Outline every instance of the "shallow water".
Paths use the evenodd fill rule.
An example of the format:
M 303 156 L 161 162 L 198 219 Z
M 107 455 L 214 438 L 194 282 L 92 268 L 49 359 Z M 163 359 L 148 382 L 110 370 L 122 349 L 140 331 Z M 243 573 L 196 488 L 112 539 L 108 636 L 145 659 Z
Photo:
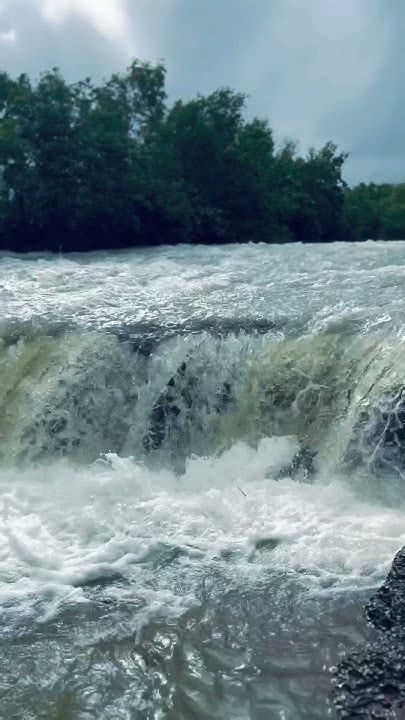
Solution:
M 252 246 L 217 248 L 176 248 L 63 257 L 0 257 L 1 338 L 0 343 L 0 633 L 0 717 L 11 718 L 154 718 L 304 719 L 334 716 L 329 696 L 331 672 L 341 656 L 372 633 L 363 620 L 363 604 L 383 578 L 396 551 L 405 543 L 401 407 L 387 433 L 387 408 L 405 384 L 404 335 L 405 242 L 323 246 Z M 279 470 L 290 463 L 304 438 L 316 450 L 316 476 L 279 477 Z

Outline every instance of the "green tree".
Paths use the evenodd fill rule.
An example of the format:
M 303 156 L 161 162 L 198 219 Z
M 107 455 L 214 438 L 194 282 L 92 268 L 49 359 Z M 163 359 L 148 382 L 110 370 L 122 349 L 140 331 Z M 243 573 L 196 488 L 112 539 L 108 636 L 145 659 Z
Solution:
M 344 203 L 344 192 L 345 184 L 342 178 L 342 170 L 346 155 L 337 151 L 335 143 L 329 142 L 318 151 L 311 149 L 305 159 L 296 158 L 294 168 L 294 181 L 295 191 L 292 195 L 291 214 L 288 220 L 289 229 L 296 240 L 306 243 L 334 241 L 342 238 L 342 215 Z
M 389 193 L 385 192 L 380 204 L 381 220 L 381 239 L 405 239 L 405 184 L 400 184 L 390 188 Z
M 25 74 L 15 79 L 0 72 L 0 247 L 12 249 L 84 250 L 180 242 L 282 242 L 286 241 L 325 242 L 346 237 L 361 238 L 378 222 L 383 232 L 397 236 L 402 232 L 403 194 L 401 190 L 346 189 L 341 175 L 345 157 L 332 142 L 302 158 L 289 140 L 277 149 L 269 122 L 257 118 L 246 121 L 246 96 L 227 88 L 187 101 L 178 101 L 168 108 L 165 84 L 166 72 L 163 63 L 151 64 L 135 60 L 124 73 L 117 73 L 98 85 L 88 79 L 69 86 L 57 69 L 43 74 L 35 84 Z
M 388 184 L 361 183 L 357 186 L 346 190 L 345 195 L 345 201 L 343 214 L 344 234 L 346 238 L 355 241 L 361 241 L 369 239 L 383 239 L 388 240 L 405 239 L 405 184 L 392 185 Z
M 345 200 L 343 212 L 344 239 L 355 241 L 360 241 L 368 239 L 375 239 L 380 237 L 382 228 L 380 204 L 381 198 L 380 190 L 378 186 L 373 184 L 367 185 L 363 183 L 354 188 L 348 188 L 345 193 Z

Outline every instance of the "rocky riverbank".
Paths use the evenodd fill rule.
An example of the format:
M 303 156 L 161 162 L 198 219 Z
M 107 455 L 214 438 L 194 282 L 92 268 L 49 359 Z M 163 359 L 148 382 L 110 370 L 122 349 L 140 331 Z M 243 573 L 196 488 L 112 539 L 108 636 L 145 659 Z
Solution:
M 371 599 L 366 609 L 366 617 L 376 630 L 373 642 L 360 647 L 340 663 L 334 681 L 334 699 L 339 718 L 357 718 L 385 720 L 399 720 L 405 718 L 405 547 L 395 557 L 390 571 L 384 584 Z

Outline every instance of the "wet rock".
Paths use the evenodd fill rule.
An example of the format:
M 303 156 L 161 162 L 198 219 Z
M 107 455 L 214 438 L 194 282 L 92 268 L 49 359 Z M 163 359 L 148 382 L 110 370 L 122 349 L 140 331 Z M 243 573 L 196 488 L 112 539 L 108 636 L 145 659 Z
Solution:
M 368 619 L 378 630 L 387 631 L 398 629 L 405 629 L 405 548 L 399 551 L 394 560 L 386 581 L 371 600 L 366 610 L 366 614 Z
M 213 407 L 209 407 L 209 399 L 200 397 L 198 390 L 198 378 L 193 372 L 189 362 L 184 361 L 170 380 L 154 405 L 150 414 L 148 430 L 143 440 L 144 450 L 149 453 L 160 448 L 173 431 L 185 426 L 192 412 L 195 415 L 191 419 L 195 427 L 198 422 L 198 407 L 218 413 L 226 411 L 234 399 L 230 382 L 224 382 L 218 389 L 211 401 Z
M 148 357 L 154 352 L 159 345 L 180 336 L 200 335 L 206 333 L 218 338 L 225 338 L 232 335 L 237 336 L 244 334 L 267 335 L 276 329 L 274 322 L 261 318 L 221 318 L 213 317 L 202 320 L 192 320 L 182 323 L 166 325 L 160 325 L 156 323 L 140 322 L 122 326 L 118 330 L 112 327 L 110 331 L 118 337 L 119 341 L 127 343 L 131 346 L 133 350 L 143 356 Z
M 182 362 L 176 373 L 169 381 L 154 405 L 150 415 L 148 431 L 144 438 L 143 443 L 146 452 L 150 452 L 161 447 L 169 432 L 170 428 L 181 413 L 182 408 L 191 408 L 193 400 L 193 388 L 195 384 L 195 380 L 191 375 L 188 379 L 186 378 L 187 362 Z
M 401 388 L 376 398 L 365 407 L 360 414 L 357 424 L 354 428 L 353 436 L 349 446 L 345 464 L 350 468 L 362 465 L 367 467 L 374 475 L 405 476 L 405 389 Z
M 405 547 L 396 555 L 386 581 L 370 601 L 366 609 L 367 620 L 375 627 L 376 633 L 374 641 L 357 649 L 340 663 L 334 679 L 333 698 L 339 718 L 388 719 L 405 719 L 405 714 Z
M 363 720 L 397 720 L 405 718 L 405 637 L 400 638 L 390 637 L 365 646 L 357 650 L 340 663 L 333 695 L 338 717 L 346 719 L 359 718 Z
M 316 469 L 315 462 L 318 452 L 314 450 L 307 444 L 303 443 L 290 464 L 282 468 L 278 474 L 277 479 L 288 478 L 288 477 L 296 480 L 300 480 L 304 482 L 309 482 L 315 473 Z
M 268 537 L 269 538 L 264 538 L 258 539 L 255 543 L 255 549 L 259 551 L 264 550 L 272 551 L 273 550 L 279 545 L 280 541 L 276 538 Z
M 112 568 L 102 568 L 104 567 L 96 568 L 89 572 L 88 576 L 78 577 L 74 580 L 72 582 L 73 587 L 81 588 L 85 590 L 101 589 L 113 585 L 119 584 L 125 582 L 125 576 L 120 572 Z

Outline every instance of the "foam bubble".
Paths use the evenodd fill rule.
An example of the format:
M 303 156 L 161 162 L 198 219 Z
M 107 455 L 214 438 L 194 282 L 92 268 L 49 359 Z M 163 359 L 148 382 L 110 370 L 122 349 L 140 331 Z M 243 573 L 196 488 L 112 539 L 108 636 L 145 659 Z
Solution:
M 378 584 L 397 549 L 405 543 L 405 509 L 385 507 L 363 501 L 346 485 L 336 479 L 312 485 L 300 484 L 288 479 L 274 481 L 277 469 L 293 456 L 297 446 L 290 438 L 266 439 L 254 449 L 241 442 L 219 457 L 189 459 L 185 474 L 180 477 L 167 470 L 152 471 L 130 459 L 109 455 L 88 468 L 75 468 L 61 462 L 47 468 L 23 471 L 2 471 L 0 477 L 2 496 L 0 538 L 0 600 L 11 612 L 31 618 L 41 597 L 41 620 L 57 613 L 64 605 L 85 601 L 83 588 L 86 584 L 111 580 L 115 593 L 128 593 L 127 583 L 136 583 L 136 594 L 149 605 L 149 612 L 168 612 L 189 605 L 192 592 L 179 597 L 170 588 L 170 575 L 157 587 L 152 588 L 148 568 L 149 559 L 161 551 L 184 557 L 184 573 L 197 576 L 202 566 L 221 560 L 225 553 L 232 553 L 232 562 L 227 569 L 235 582 L 249 582 L 270 568 L 302 577 L 315 592 L 326 587 L 343 588 L 370 587 Z M 124 583 L 116 584 L 116 578 L 124 578 Z

